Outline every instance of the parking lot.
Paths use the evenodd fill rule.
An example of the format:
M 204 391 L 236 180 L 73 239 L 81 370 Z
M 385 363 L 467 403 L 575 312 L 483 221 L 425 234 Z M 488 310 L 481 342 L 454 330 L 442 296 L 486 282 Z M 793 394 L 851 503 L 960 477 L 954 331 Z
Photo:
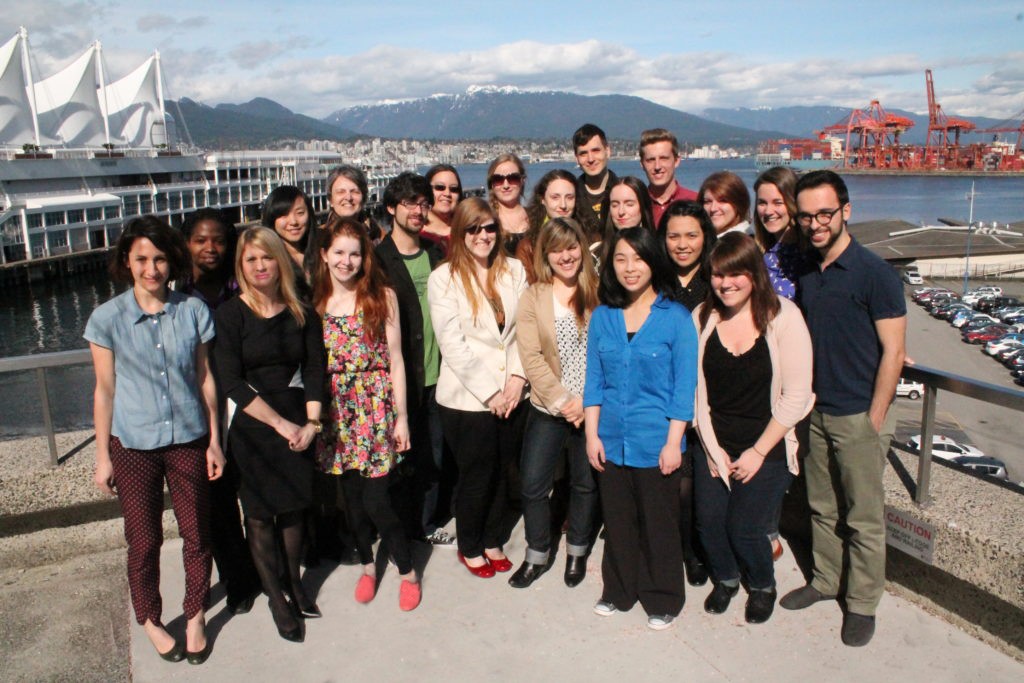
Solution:
M 981 449 L 986 455 L 1000 459 L 1006 464 L 1010 481 L 1024 482 L 1024 415 L 1014 410 L 939 391 L 935 432 Z M 982 346 L 962 343 L 960 332 L 943 320 L 932 318 L 925 309 L 911 301 L 910 295 L 916 287 L 906 286 L 908 308 L 907 352 L 916 363 L 1015 390 L 1020 390 L 1002 365 L 982 352 Z M 922 402 L 901 397 L 897 399 L 897 440 L 904 442 L 912 435 L 919 434 Z M 999 281 L 995 283 L 971 282 L 971 288 L 983 284 L 999 284 L 1008 295 L 1024 298 L 1024 283 Z M 925 285 L 946 287 L 956 292 L 962 291 L 962 282 L 925 280 Z

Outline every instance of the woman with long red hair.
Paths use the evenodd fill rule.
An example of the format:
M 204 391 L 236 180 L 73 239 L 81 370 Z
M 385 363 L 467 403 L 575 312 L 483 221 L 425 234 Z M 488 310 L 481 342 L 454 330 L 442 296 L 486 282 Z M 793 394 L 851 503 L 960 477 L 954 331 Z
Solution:
M 339 218 L 324 229 L 315 279 L 314 306 L 322 317 L 330 399 L 324 431 L 318 447 L 317 461 L 322 472 L 340 476 L 348 521 L 355 534 L 363 571 L 355 590 L 355 600 L 368 604 L 376 594 L 376 573 L 372 544 L 374 526 L 384 540 L 402 577 L 398 598 L 401 610 L 413 610 L 420 602 L 420 584 L 413 568 L 409 545 L 388 494 L 389 474 L 409 447 L 405 375 L 402 353 L 397 298 L 376 261 L 366 228 L 351 218 Z

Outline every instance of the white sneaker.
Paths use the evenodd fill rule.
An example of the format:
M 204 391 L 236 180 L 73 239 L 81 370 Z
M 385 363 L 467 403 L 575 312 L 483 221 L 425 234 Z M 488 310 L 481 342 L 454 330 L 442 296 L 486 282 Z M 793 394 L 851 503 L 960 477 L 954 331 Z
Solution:
M 428 543 L 434 546 L 447 547 L 454 547 L 456 539 L 454 535 L 450 534 L 442 528 L 439 527 L 433 532 L 425 537 L 424 540 Z
M 593 609 L 594 613 L 600 616 L 610 616 L 619 611 L 614 604 L 601 600 L 599 600 L 595 605 Z
M 674 622 L 674 617 L 670 615 L 649 615 L 647 624 L 650 629 L 655 630 L 664 630 L 670 628 Z

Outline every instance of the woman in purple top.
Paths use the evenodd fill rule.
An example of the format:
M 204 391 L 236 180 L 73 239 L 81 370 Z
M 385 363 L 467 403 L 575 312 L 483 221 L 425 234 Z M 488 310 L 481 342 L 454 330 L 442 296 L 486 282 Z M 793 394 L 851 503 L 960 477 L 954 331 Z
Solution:
M 807 271 L 811 262 L 805 255 L 805 250 L 801 244 L 800 231 L 796 229 L 794 219 L 796 213 L 795 192 L 797 176 L 790 168 L 780 166 L 769 169 L 759 175 L 754 184 L 755 195 L 754 228 L 755 241 L 762 250 L 772 286 L 778 295 L 791 300 L 796 299 L 798 278 Z

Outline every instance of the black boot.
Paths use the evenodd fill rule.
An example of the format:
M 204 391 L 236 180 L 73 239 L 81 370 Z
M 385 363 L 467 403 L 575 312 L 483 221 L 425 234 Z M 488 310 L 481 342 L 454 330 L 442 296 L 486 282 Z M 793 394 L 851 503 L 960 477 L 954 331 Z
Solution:
M 586 575 L 586 570 L 587 560 L 586 556 L 580 556 L 568 555 L 564 575 L 564 582 L 570 588 L 575 587 L 583 581 Z

